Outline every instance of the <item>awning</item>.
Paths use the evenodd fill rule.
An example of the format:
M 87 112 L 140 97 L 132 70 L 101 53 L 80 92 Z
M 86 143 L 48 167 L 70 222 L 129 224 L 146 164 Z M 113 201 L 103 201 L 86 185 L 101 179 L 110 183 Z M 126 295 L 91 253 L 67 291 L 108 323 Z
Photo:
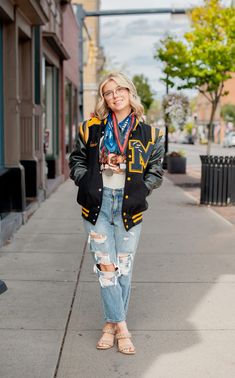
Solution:
M 70 57 L 66 49 L 63 44 L 58 37 L 54 32 L 43 31 L 43 37 L 60 58 L 62 60 L 66 60 L 70 59 Z
M 17 5 L 21 11 L 25 14 L 32 23 L 34 25 L 42 25 L 48 22 L 48 16 L 45 12 L 45 10 L 41 4 L 40 1 L 36 0 L 15 0 L 15 5 Z

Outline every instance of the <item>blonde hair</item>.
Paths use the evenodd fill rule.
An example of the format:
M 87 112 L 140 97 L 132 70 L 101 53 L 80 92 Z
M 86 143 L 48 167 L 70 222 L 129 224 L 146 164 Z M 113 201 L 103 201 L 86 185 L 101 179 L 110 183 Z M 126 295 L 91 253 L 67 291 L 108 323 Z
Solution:
M 131 109 L 138 119 L 143 119 L 144 109 L 143 105 L 142 105 L 134 84 L 127 76 L 120 72 L 112 72 L 102 80 L 99 86 L 97 100 L 94 115 L 100 119 L 105 119 L 108 115 L 110 110 L 104 98 L 103 93 L 103 88 L 109 81 L 113 80 L 119 86 L 127 88 L 129 92 L 130 102 Z

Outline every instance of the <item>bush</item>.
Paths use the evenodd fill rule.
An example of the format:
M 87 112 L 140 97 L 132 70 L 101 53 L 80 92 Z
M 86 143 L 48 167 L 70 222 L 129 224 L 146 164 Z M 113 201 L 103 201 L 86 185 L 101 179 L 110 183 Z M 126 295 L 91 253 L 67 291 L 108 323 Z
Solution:
M 173 151 L 167 154 L 167 156 L 172 157 L 185 157 L 185 155 L 186 155 L 184 150 L 179 150 L 177 151 Z

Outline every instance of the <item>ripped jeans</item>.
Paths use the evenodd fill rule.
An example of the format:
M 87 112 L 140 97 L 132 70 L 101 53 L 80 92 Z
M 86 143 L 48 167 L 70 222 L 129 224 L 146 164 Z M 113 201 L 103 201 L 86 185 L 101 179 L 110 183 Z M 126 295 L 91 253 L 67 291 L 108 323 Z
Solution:
M 125 321 L 127 313 L 130 296 L 131 286 L 131 280 L 134 256 L 137 248 L 141 230 L 141 223 L 133 227 L 128 231 L 124 228 L 122 216 L 122 211 L 123 189 L 116 189 L 104 188 L 103 193 L 102 206 L 95 226 L 88 221 L 84 220 L 85 229 L 88 234 L 88 241 L 93 258 L 95 262 L 94 270 L 97 274 L 99 279 L 101 290 L 101 295 L 103 306 L 105 321 L 114 323 L 118 322 Z M 112 264 L 115 268 L 115 271 L 101 271 L 99 264 L 108 265 Z

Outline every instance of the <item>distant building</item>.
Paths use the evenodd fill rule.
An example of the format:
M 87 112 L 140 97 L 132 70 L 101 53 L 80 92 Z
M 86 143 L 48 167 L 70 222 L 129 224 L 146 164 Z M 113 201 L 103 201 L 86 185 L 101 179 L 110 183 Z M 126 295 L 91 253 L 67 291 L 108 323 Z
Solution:
M 231 104 L 235 105 L 235 73 L 231 73 L 231 78 L 226 81 L 224 86 L 224 90 L 230 93 L 226 96 L 222 96 L 218 105 L 214 120 L 214 140 L 218 143 L 222 141 L 226 130 L 226 126 L 222 118 L 220 117 L 221 107 L 226 104 Z M 197 115 L 197 122 L 198 126 L 204 126 L 205 131 L 209 122 L 211 110 L 211 103 L 201 94 L 199 94 L 196 103 L 195 112 Z
M 88 119 L 94 111 L 96 100 L 99 78 L 99 73 L 102 68 L 104 62 L 103 51 L 100 44 L 99 17 L 86 17 L 85 20 L 86 30 L 83 31 L 83 42 L 84 40 L 83 49 L 83 101 L 84 101 L 83 105 L 84 119 Z M 81 4 L 86 11 L 94 11 L 100 9 L 100 0 L 72 0 L 72 4 Z
M 67 157 L 72 148 L 77 128 L 79 79 L 78 72 L 78 49 L 79 29 L 70 0 L 13 0 L 5 0 L 0 2 L 0 230 L 1 234 L 0 244 L 26 219 L 32 208 L 49 195 L 68 176 Z

